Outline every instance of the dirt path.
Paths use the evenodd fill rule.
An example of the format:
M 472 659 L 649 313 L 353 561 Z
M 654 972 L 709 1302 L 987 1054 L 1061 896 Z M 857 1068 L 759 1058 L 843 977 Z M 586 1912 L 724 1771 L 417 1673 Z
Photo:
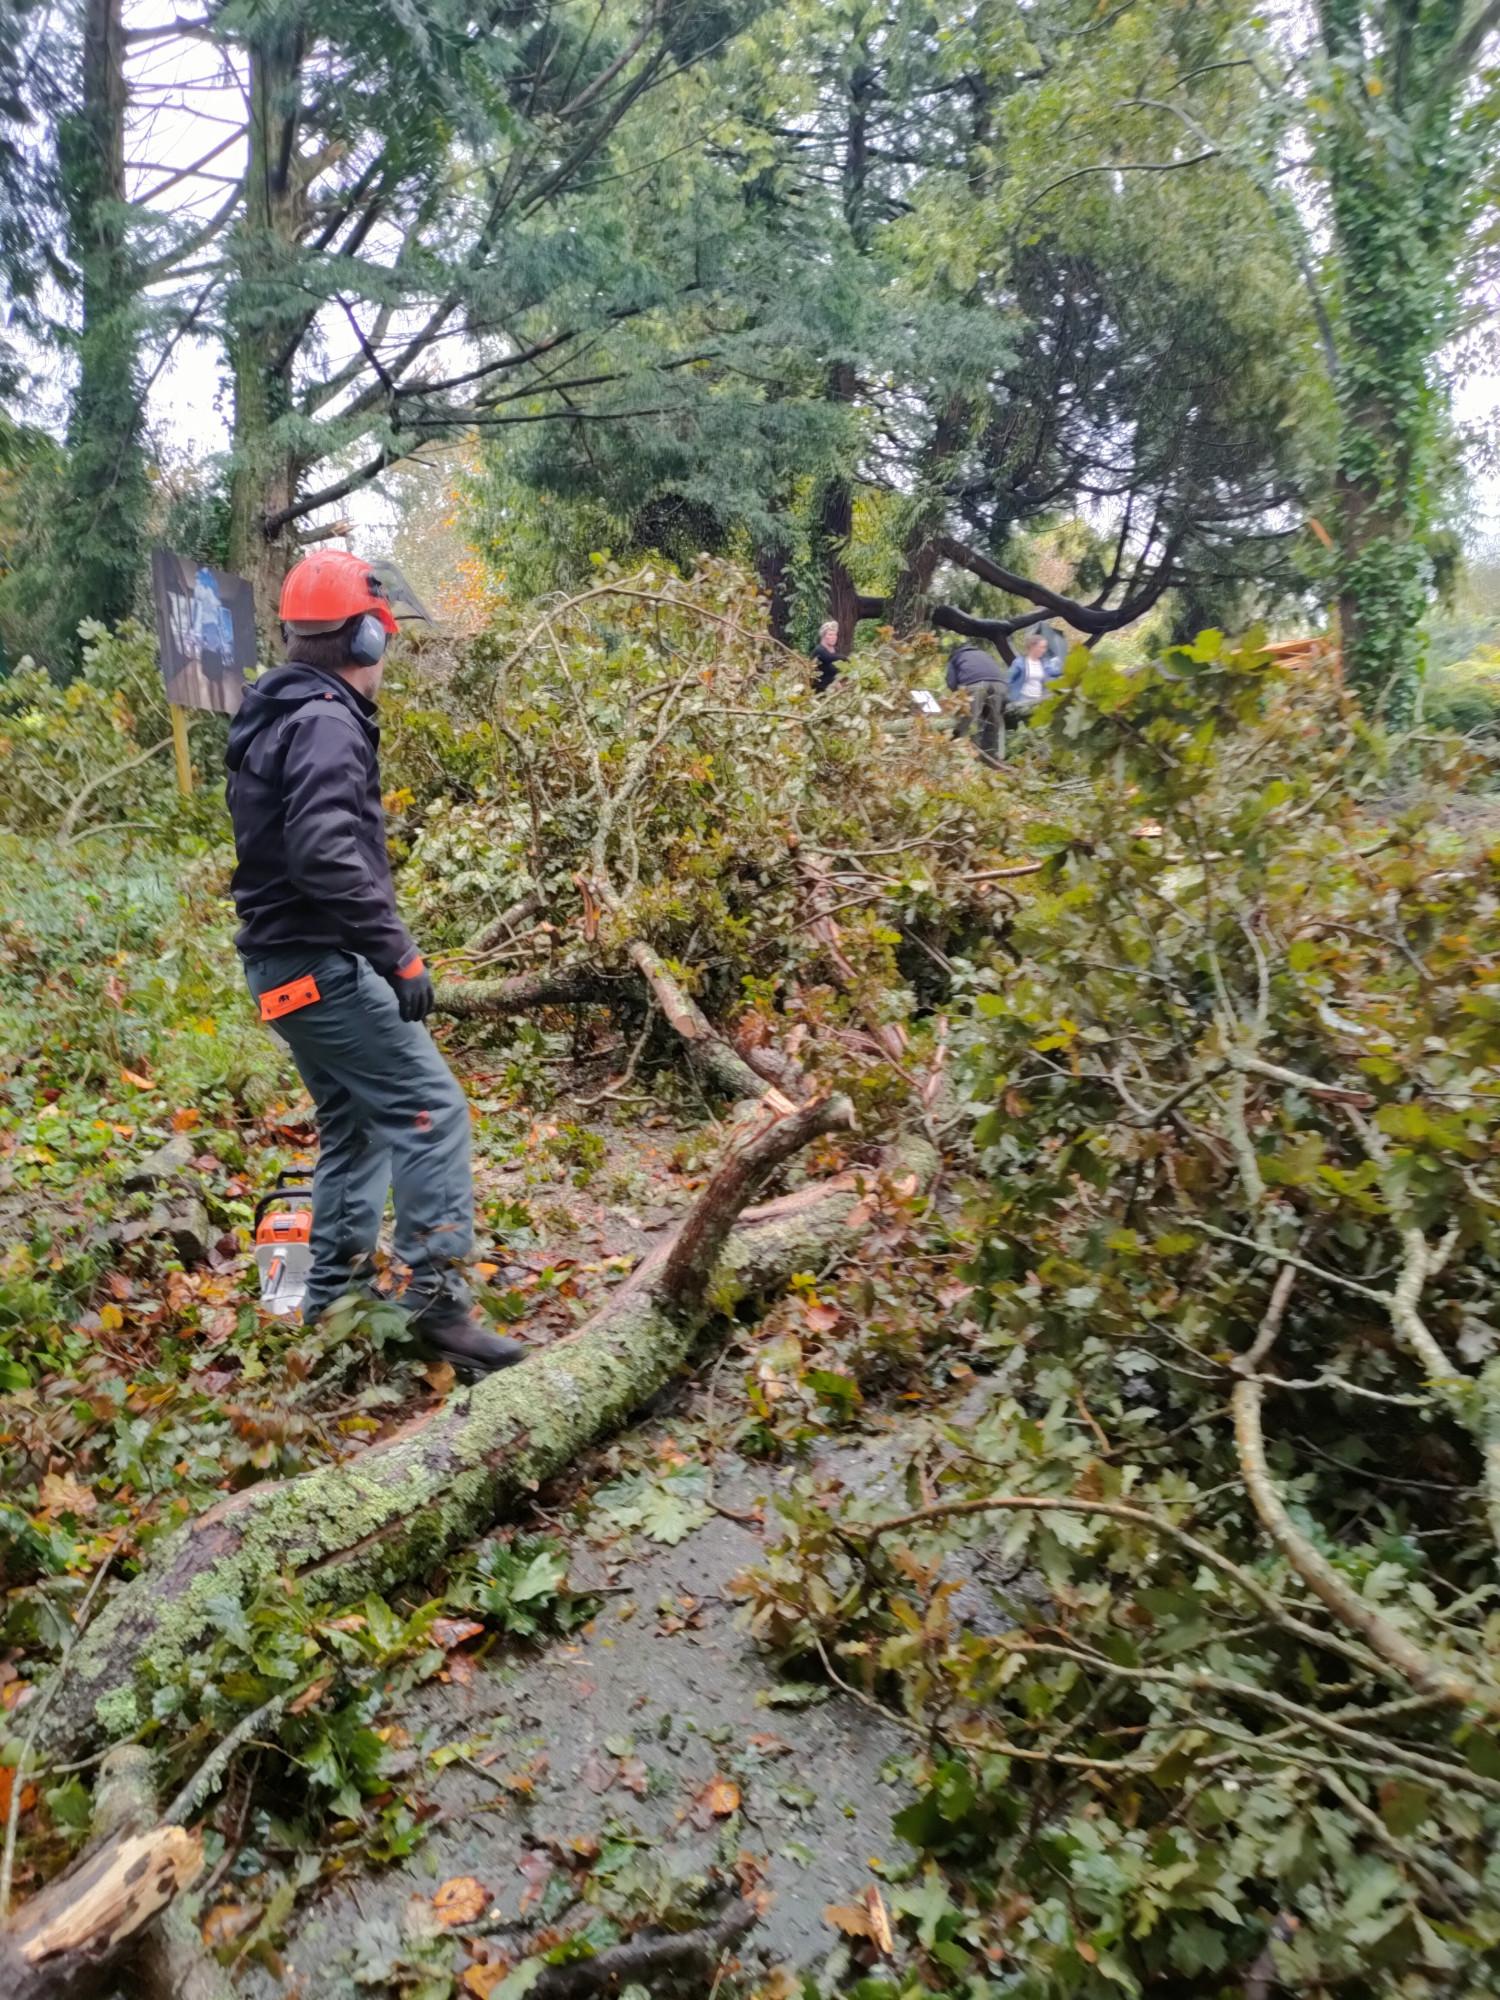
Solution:
M 763 1531 L 716 1514 L 673 1548 L 634 1539 L 628 1558 L 611 1551 L 610 1570 L 620 1577 L 593 1623 L 571 1640 L 492 1657 L 468 1682 L 431 1683 L 413 1703 L 404 1724 L 432 1776 L 423 1788 L 434 1818 L 422 1848 L 399 1869 L 354 1869 L 311 1901 L 285 1940 L 280 1977 L 254 1967 L 241 1974 L 240 1990 L 261 2000 L 288 1993 L 323 2000 L 398 1981 L 434 1925 L 431 1896 L 446 1879 L 475 1877 L 499 1922 L 538 1910 L 538 1882 L 558 1877 L 552 1900 L 569 1881 L 603 1906 L 641 1911 L 690 1898 L 695 1878 L 769 1891 L 768 1910 L 744 1954 L 766 1965 L 809 1966 L 838 1942 L 823 1913 L 827 1904 L 856 1902 L 876 1878 L 871 1862 L 897 1863 L 905 1852 L 889 1822 L 907 1795 L 886 1768 L 911 1746 L 901 1734 L 849 1700 L 783 1682 L 741 1628 L 730 1593 L 734 1576 L 762 1553 Z M 864 1482 L 898 1460 L 891 1440 L 827 1456 L 819 1470 Z M 724 1504 L 749 1511 L 788 1479 L 742 1467 L 730 1478 L 725 1464 L 716 1490 Z M 605 1575 L 601 1552 L 581 1543 L 574 1575 L 587 1584 Z M 493 1949 L 513 1956 L 521 1947 L 501 1931 Z M 590 1913 L 579 1907 L 560 1919 L 571 1930 Z

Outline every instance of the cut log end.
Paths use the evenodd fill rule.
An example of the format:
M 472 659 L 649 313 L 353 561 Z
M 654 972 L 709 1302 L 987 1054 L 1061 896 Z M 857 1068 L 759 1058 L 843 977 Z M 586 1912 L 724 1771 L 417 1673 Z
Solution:
M 202 1864 L 202 1842 L 197 1834 L 176 1826 L 156 1826 L 148 1831 L 119 1834 L 28 1903 L 0 1939 L 0 1988 L 9 2000 L 70 2000 L 95 1986 L 100 1969 L 115 1960 L 197 1875 Z

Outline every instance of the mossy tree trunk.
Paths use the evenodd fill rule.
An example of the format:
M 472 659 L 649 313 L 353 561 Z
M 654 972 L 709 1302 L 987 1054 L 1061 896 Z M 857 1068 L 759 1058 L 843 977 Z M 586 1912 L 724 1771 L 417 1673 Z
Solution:
M 277 611 L 282 581 L 298 550 L 289 526 L 267 527 L 293 503 L 302 469 L 285 432 L 294 400 L 294 360 L 311 308 L 296 284 L 300 237 L 305 214 L 305 174 L 296 152 L 303 60 L 301 31 L 280 7 L 272 7 L 248 46 L 249 93 L 248 148 L 244 211 L 234 239 L 235 279 L 229 305 L 229 352 L 234 398 L 229 540 L 230 567 L 253 584 L 258 624 L 267 650 L 277 654 Z
M 417 1575 L 515 1509 L 594 1439 L 611 1432 L 671 1380 L 685 1362 L 713 1309 L 769 1290 L 837 1251 L 871 1174 L 854 1170 L 752 1211 L 743 1207 L 769 1174 L 810 1140 L 853 1122 L 846 1100 L 822 1100 L 743 1134 L 675 1239 L 657 1251 L 576 1333 L 513 1369 L 455 1393 L 438 1409 L 355 1461 L 235 1495 L 185 1527 L 108 1603 L 77 1649 L 46 1718 L 45 1749 L 52 1754 L 99 1739 L 127 1736 L 138 1726 L 141 1696 L 181 1675 L 215 1628 L 225 1598 L 246 1599 L 270 1576 L 294 1577 L 331 1604 L 344 1604 Z M 912 1162 L 930 1174 L 930 1152 L 922 1148 Z
M 76 658 L 78 622 L 87 618 L 111 625 L 132 612 L 143 569 L 148 493 L 142 438 L 142 399 L 138 365 L 140 276 L 129 239 L 125 173 L 126 88 L 121 0 L 85 0 L 81 15 L 80 105 L 59 128 L 58 145 L 71 255 L 78 271 L 81 318 L 77 342 L 78 382 L 69 419 L 67 471 L 56 530 L 63 627 L 57 643 L 61 658 Z

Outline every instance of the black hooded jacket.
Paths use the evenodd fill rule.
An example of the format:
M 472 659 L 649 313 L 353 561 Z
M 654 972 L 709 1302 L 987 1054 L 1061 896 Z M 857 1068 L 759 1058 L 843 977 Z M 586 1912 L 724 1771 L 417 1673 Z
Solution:
M 387 977 L 417 950 L 396 911 L 382 806 L 375 705 L 330 673 L 292 660 L 250 686 L 229 731 L 227 794 L 238 856 L 231 888 L 241 924 L 235 943 L 246 958 L 299 945 L 345 949 L 366 957 L 376 972 Z
M 966 641 L 954 648 L 947 665 L 946 681 L 949 689 L 955 691 L 971 688 L 975 685 L 1001 682 L 1007 678 L 1006 670 L 994 656 L 984 648 Z

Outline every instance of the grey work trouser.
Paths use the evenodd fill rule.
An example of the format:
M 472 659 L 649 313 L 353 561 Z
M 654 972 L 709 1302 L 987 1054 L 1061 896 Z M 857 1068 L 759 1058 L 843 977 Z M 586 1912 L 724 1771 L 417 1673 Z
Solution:
M 469 1112 L 463 1092 L 423 1025 L 401 1021 L 395 993 L 365 960 L 351 953 L 306 946 L 246 960 L 246 980 L 254 999 L 310 975 L 319 999 L 275 1019 L 270 1026 L 286 1043 L 316 1107 L 320 1150 L 314 1176 L 310 1274 L 303 1315 L 309 1323 L 345 1293 L 368 1288 L 388 1190 L 395 1188 L 396 1297 L 415 1314 L 442 1298 L 468 1302 L 463 1268 L 474 1247 Z
M 1004 736 L 1005 687 L 1001 681 L 975 683 L 970 687 L 970 713 L 959 716 L 954 731 L 955 737 L 961 738 L 973 732 L 980 754 L 991 757 L 1003 756 Z

